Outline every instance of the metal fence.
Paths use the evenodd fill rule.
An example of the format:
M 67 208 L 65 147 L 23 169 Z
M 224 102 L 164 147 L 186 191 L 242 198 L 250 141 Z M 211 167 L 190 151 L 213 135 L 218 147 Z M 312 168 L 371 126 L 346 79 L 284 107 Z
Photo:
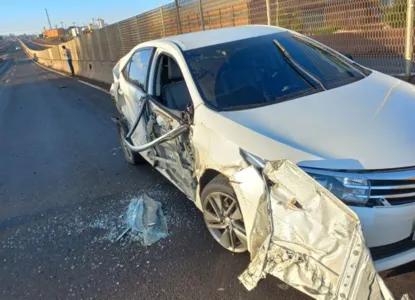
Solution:
M 108 26 L 66 43 L 74 54 L 74 59 L 90 61 L 116 62 L 136 45 L 145 41 L 178 34 L 224 27 L 254 24 L 262 24 L 275 25 L 291 29 L 311 37 L 343 53 L 352 55 L 357 62 L 385 73 L 399 74 L 412 71 L 405 66 L 412 66 L 413 56 L 413 0 L 252 0 L 177 0 L 169 4 Z M 50 59 L 60 59 L 60 54 L 48 50 L 37 55 Z

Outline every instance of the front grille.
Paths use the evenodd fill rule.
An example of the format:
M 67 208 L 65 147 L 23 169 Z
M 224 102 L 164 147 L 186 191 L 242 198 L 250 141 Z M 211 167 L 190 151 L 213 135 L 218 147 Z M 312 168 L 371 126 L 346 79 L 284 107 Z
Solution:
M 415 241 L 412 240 L 412 236 L 405 239 L 395 243 L 382 246 L 374 247 L 370 248 L 371 255 L 373 260 L 377 260 L 395 255 L 396 255 L 403 252 L 408 250 L 415 249 Z
M 415 201 L 415 169 L 406 169 L 406 170 L 375 172 L 371 172 L 364 174 L 369 178 L 370 184 L 370 199 L 369 203 L 373 205 L 382 205 L 383 198 L 391 205 L 400 205 L 414 203 Z

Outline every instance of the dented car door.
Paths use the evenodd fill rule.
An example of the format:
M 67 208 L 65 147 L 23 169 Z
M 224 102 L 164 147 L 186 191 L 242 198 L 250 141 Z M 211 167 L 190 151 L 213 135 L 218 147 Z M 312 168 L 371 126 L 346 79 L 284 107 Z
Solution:
M 146 112 L 147 116 L 146 121 L 146 129 L 149 142 L 153 142 L 164 136 L 169 137 L 161 142 L 156 144 L 147 153 L 149 157 L 154 163 L 155 167 L 162 169 L 173 182 L 190 198 L 194 198 L 194 191 L 196 187 L 196 182 L 193 175 L 193 148 L 191 144 L 189 133 L 190 124 L 183 114 L 180 118 L 172 113 L 153 99 L 149 98 Z
M 127 145 L 131 151 L 138 152 L 149 161 L 161 172 L 172 181 L 191 199 L 195 199 L 196 181 L 193 174 L 193 148 L 191 144 L 189 131 L 191 123 L 190 110 L 186 109 L 183 112 L 176 109 L 171 109 L 160 103 L 162 96 L 157 97 L 153 88 L 158 77 L 158 71 L 155 69 L 161 69 L 160 61 L 165 54 L 161 51 L 156 51 L 152 58 L 148 76 L 147 89 L 148 93 L 142 102 L 135 116 L 135 119 L 125 139 Z
M 142 100 L 145 98 L 147 90 L 146 89 L 148 70 L 150 63 L 153 50 L 152 48 L 145 48 L 139 50 L 134 53 L 129 61 L 120 73 L 119 77 L 118 90 L 116 91 L 118 100 L 118 108 L 127 120 L 130 126 L 133 124 L 142 104 Z

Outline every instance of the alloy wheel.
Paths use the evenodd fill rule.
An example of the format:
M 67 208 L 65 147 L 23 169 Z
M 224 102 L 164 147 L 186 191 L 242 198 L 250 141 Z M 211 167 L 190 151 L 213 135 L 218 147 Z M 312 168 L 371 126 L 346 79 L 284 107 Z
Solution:
M 205 222 L 210 232 L 217 242 L 230 251 L 238 253 L 247 251 L 247 241 L 245 228 L 241 211 L 237 201 L 234 197 L 224 193 L 219 192 L 215 192 L 208 195 L 204 202 L 203 213 Z

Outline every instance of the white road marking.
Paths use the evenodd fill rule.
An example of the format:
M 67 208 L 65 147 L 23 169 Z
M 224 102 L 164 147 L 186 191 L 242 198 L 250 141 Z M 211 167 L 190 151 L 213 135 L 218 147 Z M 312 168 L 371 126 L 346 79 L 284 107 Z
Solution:
M 7 84 L 9 81 L 9 79 L 7 79 L 6 82 Z
M 110 94 L 110 92 L 109 91 L 105 89 L 90 83 L 78 79 L 77 81 L 84 84 L 99 90 L 108 94 Z

